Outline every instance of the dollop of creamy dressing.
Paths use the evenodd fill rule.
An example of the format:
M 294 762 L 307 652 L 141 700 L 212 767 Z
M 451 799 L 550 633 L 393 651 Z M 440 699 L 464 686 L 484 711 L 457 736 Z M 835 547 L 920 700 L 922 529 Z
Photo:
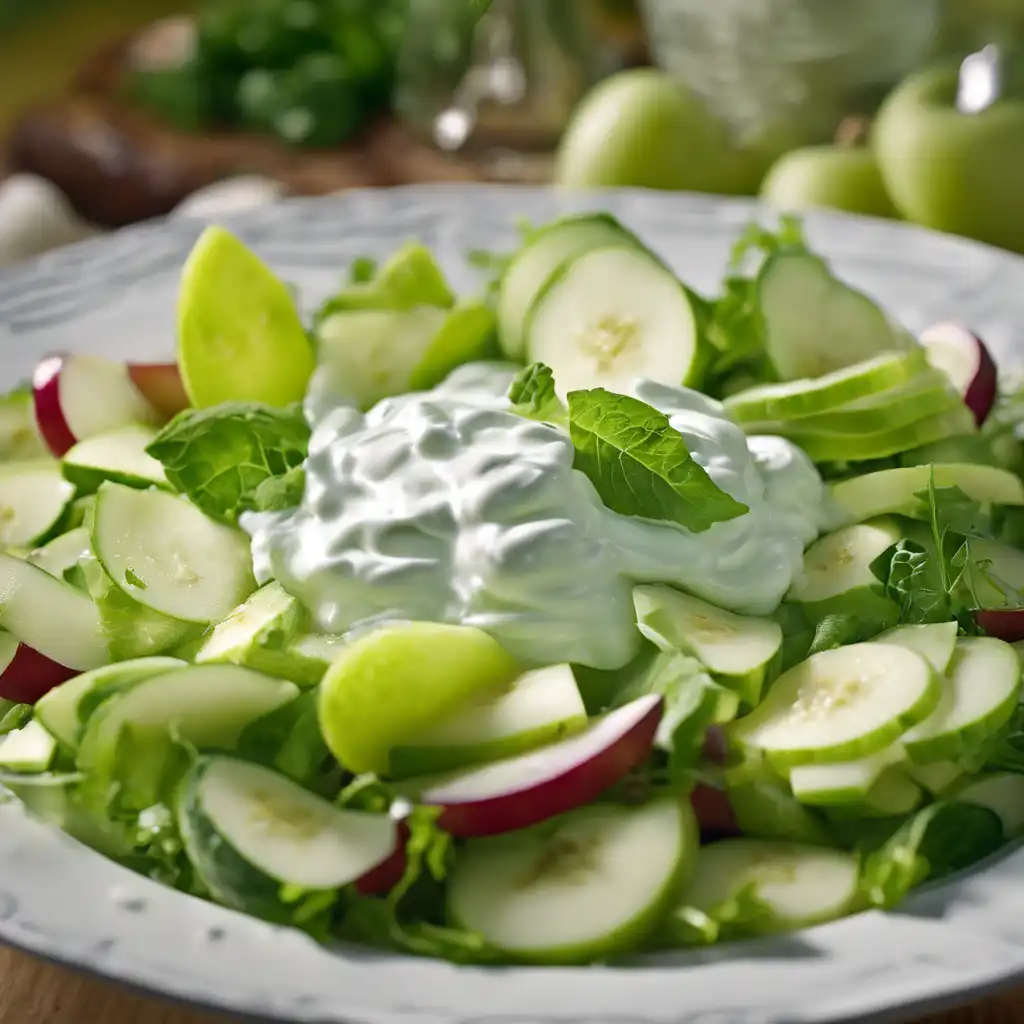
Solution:
M 802 567 L 802 550 L 831 522 L 826 489 L 804 452 L 779 437 L 748 437 L 726 417 L 720 404 L 696 392 L 640 380 L 633 394 L 664 413 L 717 485 L 750 508 L 749 513 L 696 535 L 675 524 L 616 514 L 605 507 L 587 477 L 573 468 L 573 447 L 567 432 L 508 412 L 507 389 L 515 371 L 504 364 L 472 364 L 458 369 L 435 390 L 386 399 L 365 414 L 311 397 L 306 409 L 313 428 L 303 504 L 293 511 L 246 516 L 258 578 L 275 577 L 311 610 L 319 629 L 337 634 L 385 620 L 427 620 L 460 623 L 485 630 L 525 663 L 575 662 L 601 669 L 621 668 L 635 654 L 639 640 L 630 594 L 635 583 L 668 583 L 738 613 L 771 614 Z

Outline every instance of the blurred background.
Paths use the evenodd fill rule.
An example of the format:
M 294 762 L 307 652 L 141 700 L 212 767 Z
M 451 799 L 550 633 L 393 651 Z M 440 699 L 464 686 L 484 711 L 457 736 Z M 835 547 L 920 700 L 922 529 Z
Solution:
M 0 183 L 0 260 L 19 258 L 52 243 L 201 204 L 209 199 L 242 205 L 284 194 L 324 194 L 351 187 L 430 181 L 552 181 L 567 186 L 634 186 L 763 196 L 780 208 L 832 207 L 917 222 L 1024 252 L 1024 78 L 1016 57 L 1024 43 L 1024 0 L 0 0 Z

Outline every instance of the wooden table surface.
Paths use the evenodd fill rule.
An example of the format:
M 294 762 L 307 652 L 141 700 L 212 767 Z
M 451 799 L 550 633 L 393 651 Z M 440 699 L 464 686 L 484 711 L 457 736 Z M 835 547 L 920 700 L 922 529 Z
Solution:
M 44 963 L 19 952 L 0 948 L 0 1024 L 230 1024 L 237 1019 L 192 1010 L 126 992 L 118 987 L 71 971 Z M 1024 991 L 989 1000 L 961 1010 L 928 1018 L 915 1024 L 1020 1024 L 1024 1019 Z

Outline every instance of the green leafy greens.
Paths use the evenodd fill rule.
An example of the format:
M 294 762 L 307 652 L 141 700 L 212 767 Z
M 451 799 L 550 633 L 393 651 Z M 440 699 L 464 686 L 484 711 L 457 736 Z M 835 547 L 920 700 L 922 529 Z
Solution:
M 205 513 L 222 522 L 234 523 L 244 511 L 270 511 L 299 503 L 303 485 L 302 465 L 307 457 L 310 430 L 298 405 L 280 409 L 254 403 L 226 403 L 205 409 L 187 410 L 175 417 L 148 446 L 147 452 L 162 463 L 169 482 Z
M 538 362 L 526 367 L 518 374 L 510 386 L 508 397 L 512 405 L 512 411 L 524 417 L 540 421 L 564 424 L 566 417 L 566 410 L 556 393 L 553 371 L 546 364 Z
M 637 399 L 597 388 L 568 394 L 569 428 L 575 451 L 575 466 L 591 480 L 605 505 L 620 514 L 674 522 L 697 534 L 717 523 L 737 518 L 750 510 L 717 486 L 704 469 L 693 460 L 680 433 L 672 428 L 666 415 Z

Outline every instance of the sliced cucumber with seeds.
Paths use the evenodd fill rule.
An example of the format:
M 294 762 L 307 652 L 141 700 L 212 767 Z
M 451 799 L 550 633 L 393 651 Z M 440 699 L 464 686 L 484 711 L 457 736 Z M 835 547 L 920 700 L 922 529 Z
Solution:
M 238 666 L 228 665 L 208 665 L 182 668 L 148 678 L 110 697 L 88 718 L 80 740 L 77 759 L 80 769 L 100 778 L 111 769 L 116 760 L 118 743 L 124 729 L 131 728 L 138 736 L 160 738 L 173 730 L 183 740 L 200 748 L 232 749 L 246 726 L 295 698 L 300 690 L 292 683 L 271 678 Z
M 905 759 L 905 754 L 898 748 L 890 747 L 877 754 L 853 761 L 829 764 L 808 764 L 794 766 L 789 772 L 789 781 L 793 794 L 800 802 L 811 805 L 830 806 L 863 802 L 889 767 Z
M 782 421 L 822 413 L 867 398 L 875 399 L 888 390 L 904 386 L 929 367 L 923 351 L 914 350 L 905 354 L 891 353 L 882 355 L 817 378 L 755 387 L 730 396 L 724 403 L 727 411 L 740 423 Z
M 714 917 L 715 911 L 745 893 L 751 896 L 766 913 L 757 916 L 746 925 L 750 933 L 769 933 L 805 927 L 836 919 L 858 909 L 859 861 L 855 855 L 818 846 L 747 838 L 721 840 L 702 849 L 690 884 L 683 893 L 680 908 L 692 908 Z
M 779 677 L 761 704 L 748 715 L 727 728 L 731 740 L 752 751 L 759 751 L 779 765 L 844 762 L 881 752 L 915 724 L 925 719 L 937 706 L 942 690 L 938 677 L 923 657 L 908 649 L 886 644 L 862 643 L 816 653 Z
M 552 274 L 568 260 L 593 249 L 613 245 L 642 247 L 638 240 L 610 215 L 586 213 L 557 220 L 534 233 L 511 261 L 502 278 L 497 311 L 500 344 L 505 357 L 520 362 L 524 357 L 526 343 L 525 328 L 531 308 Z
M 280 667 L 288 668 L 288 657 L 285 649 L 299 634 L 305 622 L 306 614 L 300 603 L 276 581 L 271 581 L 256 591 L 242 604 L 216 625 L 196 654 L 194 660 L 197 664 L 224 662 L 237 664 L 287 678 L 287 672 L 277 671 Z
M 15 548 L 32 546 L 42 543 L 53 535 L 75 493 L 75 487 L 63 478 L 57 463 L 41 461 L 4 466 L 0 473 L 0 547 Z
M 805 552 L 802 575 L 794 582 L 786 596 L 787 601 L 801 604 L 813 619 L 834 613 L 854 614 L 875 620 L 895 622 L 898 616 L 898 606 L 885 595 L 883 586 L 871 570 L 872 563 L 903 536 L 903 529 L 892 519 L 881 518 L 876 520 L 846 527 L 820 538 Z
M 903 736 L 901 742 L 911 759 L 923 763 L 954 758 L 971 752 L 992 736 L 1008 721 L 1017 705 L 1021 686 L 1021 667 L 1013 649 L 1003 641 L 985 637 L 962 637 L 957 640 L 952 662 L 943 680 L 940 701 L 932 713 Z
M 785 380 L 821 376 L 883 353 L 902 350 L 914 344 L 904 331 L 896 327 L 873 301 L 836 278 L 823 260 L 804 252 L 781 252 L 769 258 L 760 270 L 757 281 L 757 291 L 763 323 L 767 354 L 780 377 Z
M 770 619 L 741 616 L 719 608 L 667 586 L 641 586 L 634 589 L 633 598 L 639 631 L 664 651 L 681 650 L 697 658 L 719 683 L 735 691 L 751 706 L 758 702 L 764 683 L 771 679 L 779 662 L 783 637 L 781 627 Z
M 947 623 L 934 623 L 918 625 L 907 625 L 896 627 L 873 638 L 873 642 L 893 644 L 911 649 L 922 655 L 940 675 L 947 671 L 954 654 L 959 626 L 955 620 Z
M 955 802 L 985 807 L 993 811 L 1001 818 L 1007 839 L 1024 835 L 1024 775 L 1007 772 L 997 772 L 972 778 L 948 797 Z
M 630 394 L 636 379 L 643 377 L 660 383 L 697 385 L 702 363 L 697 318 L 688 294 L 675 276 L 642 251 L 622 247 L 592 250 L 565 264 L 546 285 L 529 317 L 526 348 L 528 359 L 550 365 L 561 398 L 573 390 L 604 387 L 613 392 Z
M 1024 483 L 1010 472 L 986 465 L 956 464 L 935 464 L 883 470 L 835 483 L 831 489 L 831 496 L 852 522 L 861 522 L 882 515 L 896 513 L 919 517 L 922 512 L 921 503 L 916 496 L 927 490 L 933 473 L 936 488 L 957 487 L 974 500 L 986 504 L 1024 505 Z
M 35 774 L 47 771 L 53 762 L 57 749 L 56 740 L 39 721 L 31 720 L 23 727 L 9 733 L 0 740 L 0 770 Z
M 207 623 L 222 620 L 255 589 L 248 538 L 241 532 L 215 522 L 185 500 L 162 490 L 141 491 L 108 481 L 98 491 L 91 532 L 92 547 L 109 578 L 131 598 L 152 610 L 184 622 Z
M 91 437 L 75 445 L 64 455 L 61 466 L 64 477 L 85 493 L 95 492 L 102 482 L 109 480 L 132 487 L 168 486 L 162 464 L 147 453 L 146 448 L 157 434 L 152 429 L 135 425 Z
M 799 445 L 813 462 L 861 462 L 889 457 L 912 448 L 962 434 L 973 428 L 973 416 L 965 406 L 961 405 L 950 410 L 915 422 L 900 428 L 883 430 L 879 432 L 845 436 L 803 432 L 795 429 L 785 429 L 785 436 Z
M 36 549 L 29 554 L 28 561 L 44 570 L 56 578 L 72 584 L 84 586 L 84 582 L 76 571 L 80 562 L 91 554 L 89 531 L 83 527 L 79 527 L 60 535 L 44 546 Z
M 189 859 L 215 898 L 228 906 L 272 919 L 289 919 L 294 912 L 281 898 L 282 887 L 328 892 L 356 883 L 401 852 L 401 826 L 387 814 L 341 809 L 265 767 L 226 757 L 205 757 L 196 764 L 181 788 L 176 810 L 179 827 Z
M 51 690 L 38 701 L 34 710 L 35 716 L 60 743 L 71 750 L 77 749 L 84 723 L 99 701 L 89 707 L 96 698 L 106 698 L 145 679 L 177 669 L 186 667 L 186 663 L 177 659 L 164 657 L 151 657 L 120 662 L 81 674 Z
M 638 808 L 599 803 L 582 807 L 540 827 L 467 843 L 458 856 L 448 882 L 448 911 L 454 924 L 482 937 L 511 959 L 545 963 L 581 963 L 637 948 L 662 920 L 693 870 L 699 839 L 692 811 L 686 802 L 662 797 Z

